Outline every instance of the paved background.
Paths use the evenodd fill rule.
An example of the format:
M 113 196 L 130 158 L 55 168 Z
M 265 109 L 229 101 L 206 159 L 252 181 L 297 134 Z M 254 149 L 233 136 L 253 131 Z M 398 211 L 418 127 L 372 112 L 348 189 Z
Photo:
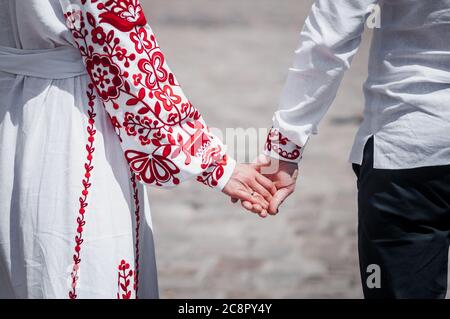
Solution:
M 193 181 L 174 190 L 149 190 L 155 227 L 161 296 L 167 298 L 361 298 L 356 250 L 356 203 L 355 180 L 347 159 L 357 127 L 362 115 L 362 84 L 366 76 L 367 62 L 370 33 L 366 33 L 362 46 L 332 108 L 320 127 L 320 134 L 311 140 L 301 167 L 297 193 L 286 202 L 279 216 L 262 221 L 234 206 L 221 194 Z M 143 0 L 148 19 L 158 37 L 169 62 L 192 102 L 201 110 L 209 125 L 223 129 L 227 127 L 269 127 L 288 69 L 292 62 L 301 26 L 312 4 L 312 0 L 226 0 Z

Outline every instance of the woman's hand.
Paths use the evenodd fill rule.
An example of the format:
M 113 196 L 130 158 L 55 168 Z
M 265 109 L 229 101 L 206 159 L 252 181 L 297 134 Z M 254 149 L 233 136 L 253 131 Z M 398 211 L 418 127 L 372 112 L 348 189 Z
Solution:
M 273 182 L 259 173 L 256 169 L 254 165 L 237 164 L 232 176 L 223 190 L 224 193 L 232 198 L 233 202 L 240 200 L 248 204 L 245 208 L 257 214 L 263 218 L 267 217 L 269 206 L 273 196 L 277 191 L 277 190 Z

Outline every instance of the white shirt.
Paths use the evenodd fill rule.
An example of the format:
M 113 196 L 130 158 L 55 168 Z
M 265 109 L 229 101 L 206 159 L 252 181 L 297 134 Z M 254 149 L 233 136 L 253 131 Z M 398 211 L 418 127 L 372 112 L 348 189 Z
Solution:
M 317 134 L 319 123 L 333 102 L 345 71 L 349 68 L 352 60 L 359 47 L 366 20 L 374 5 L 379 5 L 381 11 L 380 28 L 374 29 L 369 65 L 369 76 L 364 86 L 365 102 L 364 120 L 357 134 L 350 157 L 351 162 L 361 164 L 364 146 L 369 137 L 374 135 L 374 167 L 382 169 L 399 169 L 450 164 L 450 0 L 432 1 L 398 0 L 316 0 L 301 32 L 299 46 L 282 95 L 279 108 L 274 117 L 274 128 L 293 143 L 284 142 L 285 155 L 301 147 L 299 154 L 312 134 Z M 291 161 L 299 161 L 301 156 L 287 157 L 272 151 L 272 156 L 278 156 Z

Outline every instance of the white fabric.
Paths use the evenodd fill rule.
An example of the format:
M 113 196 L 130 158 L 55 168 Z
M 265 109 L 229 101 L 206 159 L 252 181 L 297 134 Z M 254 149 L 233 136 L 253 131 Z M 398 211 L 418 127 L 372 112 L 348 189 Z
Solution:
M 279 108 L 274 117 L 274 127 L 298 146 L 303 147 L 312 134 L 317 134 L 319 123 L 334 100 L 344 73 L 350 66 L 352 60 L 359 47 L 366 19 L 377 4 L 380 9 L 380 27 L 374 30 L 369 66 L 369 76 L 364 86 L 366 101 L 363 122 L 357 134 L 350 158 L 351 162 L 361 164 L 364 145 L 370 136 L 374 135 L 374 167 L 382 169 L 403 169 L 426 166 L 446 165 L 450 164 L 450 47 L 450 0 L 432 1 L 389 0 L 316 0 L 300 36 L 300 45 L 296 52 L 294 65 L 290 70 L 281 99 Z M 377 21 L 376 13 L 371 17 L 371 22 Z
M 113 117 L 124 126 L 122 108 L 130 114 L 138 110 L 120 97 L 116 99 L 117 105 L 108 105 L 113 99 L 103 100 L 98 97 L 104 85 L 93 72 L 100 72 L 100 65 L 90 72 L 98 87 L 89 87 L 90 79 L 85 70 L 78 48 L 85 44 L 91 47 L 90 55 L 105 54 L 101 45 L 92 41 L 93 29 L 87 29 L 89 36 L 82 40 L 74 36 L 63 14 L 69 12 L 61 3 L 73 5 L 84 18 L 86 26 L 94 19 L 107 32 L 113 32 L 124 49 L 136 56 L 126 67 L 130 75 L 138 71 L 137 62 L 144 57 L 131 44 L 130 34 L 101 21 L 97 4 L 101 2 L 125 14 L 141 17 L 142 13 L 138 2 L 134 0 L 126 1 L 130 6 L 119 7 L 124 1 L 92 1 L 24 0 L 0 0 L 0 289 L 0 298 L 158 298 L 158 292 L 150 207 L 143 184 L 136 180 L 148 181 L 154 177 L 155 171 L 147 171 L 144 160 L 126 160 L 123 152 L 134 150 L 150 153 L 155 143 L 143 145 L 140 140 L 120 127 L 114 127 L 111 121 Z M 166 179 L 162 172 L 153 183 L 159 186 L 173 186 L 190 178 L 200 178 L 213 168 L 215 176 L 202 182 L 221 190 L 235 168 L 232 158 L 226 164 L 212 161 L 204 165 L 197 157 L 220 144 L 206 129 L 195 131 L 212 144 L 194 145 L 199 142 L 188 134 L 189 118 L 173 130 L 181 129 L 178 138 L 187 138 L 191 148 L 196 150 L 188 164 L 184 154 L 167 153 L 167 146 L 158 161 L 174 159 L 180 172 Z M 111 62 L 120 69 L 125 82 L 125 60 L 119 58 Z M 182 103 L 187 101 L 174 80 L 170 79 L 172 90 L 180 94 Z M 155 102 L 147 94 L 141 98 L 149 105 Z M 131 80 L 127 92 L 131 94 L 136 90 Z M 146 30 L 149 40 L 152 35 L 149 26 L 141 25 Z M 162 144 L 167 134 L 157 137 Z M 114 129 L 120 130 L 120 141 Z M 200 116 L 196 125 L 203 123 Z M 90 59 L 86 54 L 85 62 Z
M 86 69 L 80 58 L 79 50 L 70 46 L 61 46 L 53 49 L 37 50 L 26 50 L 0 46 L 0 71 L 11 74 L 27 76 L 48 79 L 62 79 L 71 78 L 86 74 Z

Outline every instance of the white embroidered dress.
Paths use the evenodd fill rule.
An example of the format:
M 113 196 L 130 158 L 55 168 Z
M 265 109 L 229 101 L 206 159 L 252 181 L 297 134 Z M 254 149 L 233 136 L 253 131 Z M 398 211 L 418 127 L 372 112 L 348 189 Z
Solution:
M 144 184 L 162 187 L 170 187 L 192 178 L 221 191 L 234 169 L 235 162 L 227 156 L 220 141 L 210 134 L 201 116 L 184 95 L 167 65 L 137 0 L 0 0 L 0 298 L 157 298 L 158 293 L 150 211 Z

